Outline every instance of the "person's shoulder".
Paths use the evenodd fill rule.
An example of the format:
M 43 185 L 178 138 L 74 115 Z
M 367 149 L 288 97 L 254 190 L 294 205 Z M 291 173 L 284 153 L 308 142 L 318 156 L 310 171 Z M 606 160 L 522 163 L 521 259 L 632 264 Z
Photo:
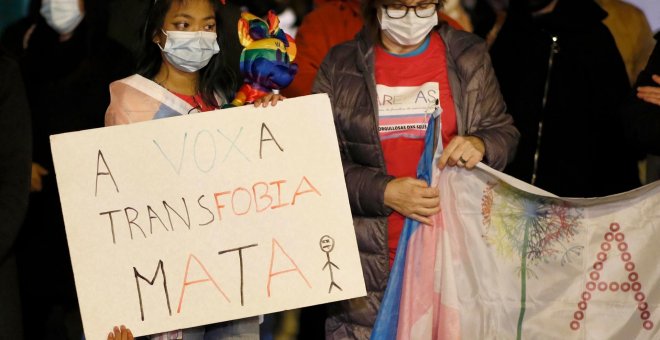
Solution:
M 326 20 L 330 19 L 337 20 L 336 16 L 328 18 L 327 15 L 346 14 L 346 11 L 352 11 L 359 15 L 359 4 L 354 1 L 327 1 L 319 4 L 312 11 L 308 13 L 306 17 L 311 15 L 311 18 Z
M 130 84 L 131 82 L 138 81 L 145 79 L 147 79 L 138 74 L 133 74 L 133 75 L 111 82 L 110 85 L 111 88 L 116 87 L 124 86 Z
M 336 62 L 349 59 L 354 60 L 356 55 L 358 51 L 358 42 L 355 38 L 351 40 L 347 41 L 334 46 L 329 50 L 326 56 L 326 59 L 331 60 Z
M 5 51 L 0 50 L 0 74 L 2 75 L 6 75 L 16 73 L 20 72 L 19 71 L 19 69 L 18 62 L 13 58 L 4 52 Z M 1 77 L 4 79 L 8 79 L 10 78 Z
M 448 54 L 458 62 L 459 60 L 469 56 L 475 57 L 473 56 L 482 55 L 488 53 L 488 47 L 485 41 L 480 37 L 475 34 L 465 31 L 456 29 L 446 24 L 438 28 L 438 32 L 442 38 L 447 48 Z
M 599 1 L 598 4 L 608 13 L 613 10 L 615 11 L 619 11 L 621 16 L 626 17 L 632 16 L 636 19 L 642 17 L 646 18 L 644 12 L 636 6 L 628 2 L 622 1 L 616 0 L 618 1 Z M 632 19 L 631 17 L 627 19 Z
M 135 74 L 128 77 L 114 81 L 109 84 L 109 89 L 111 100 L 111 102 L 122 102 L 131 97 L 134 93 L 136 92 L 132 90 L 137 86 L 135 85 L 148 80 L 139 74 Z
M 350 31 L 353 27 L 362 25 L 362 19 L 359 13 L 359 9 L 351 8 L 339 1 L 335 1 L 322 4 L 306 15 L 305 16 L 300 26 L 299 31 L 305 34 L 311 34 L 318 36 L 322 34 L 331 35 L 345 35 L 347 30 Z M 319 43 L 323 44 L 324 41 L 337 41 L 337 39 L 318 37 Z
M 357 48 L 358 41 L 356 39 L 352 39 L 338 44 L 334 46 L 330 49 L 336 51 L 336 53 L 341 52 L 354 52 Z
M 3 93 L 11 91 L 11 88 L 17 86 L 22 87 L 23 82 L 22 78 L 21 71 L 18 61 L 16 60 L 10 55 L 4 51 L 0 50 L 0 92 Z

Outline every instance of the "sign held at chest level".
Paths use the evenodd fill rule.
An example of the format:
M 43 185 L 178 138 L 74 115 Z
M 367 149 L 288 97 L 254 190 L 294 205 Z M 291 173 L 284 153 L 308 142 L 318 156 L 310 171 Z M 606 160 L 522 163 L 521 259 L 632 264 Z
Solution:
M 285 100 L 268 109 L 244 107 L 52 136 L 51 141 L 65 224 L 85 333 L 88 338 L 102 338 L 113 325 L 126 324 L 139 336 L 362 296 L 365 290 L 329 101 L 325 94 Z M 332 269 L 327 266 L 329 254 L 319 247 L 319 239 L 324 236 L 333 238 Z

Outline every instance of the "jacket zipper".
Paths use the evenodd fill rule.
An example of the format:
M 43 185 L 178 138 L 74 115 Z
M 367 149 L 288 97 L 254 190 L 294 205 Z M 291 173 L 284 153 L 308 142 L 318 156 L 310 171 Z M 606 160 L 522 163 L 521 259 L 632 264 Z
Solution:
M 536 147 L 533 160 L 533 171 L 532 173 L 531 184 L 534 185 L 536 181 L 537 177 L 538 167 L 538 163 L 540 155 L 540 149 L 543 131 L 543 120 L 547 103 L 548 96 L 550 83 L 550 79 L 552 71 L 555 56 L 559 51 L 559 37 L 555 34 L 551 34 L 552 43 L 548 60 L 548 69 L 545 81 L 544 90 L 542 101 L 541 116 L 538 126 Z

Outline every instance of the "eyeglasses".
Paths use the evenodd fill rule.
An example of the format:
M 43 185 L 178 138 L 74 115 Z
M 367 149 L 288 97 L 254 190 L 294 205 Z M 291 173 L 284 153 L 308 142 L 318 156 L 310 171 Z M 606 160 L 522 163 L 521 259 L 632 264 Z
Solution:
M 384 5 L 381 7 L 383 7 L 387 16 L 394 19 L 400 19 L 406 16 L 411 8 L 417 17 L 422 18 L 427 18 L 436 15 L 439 3 L 423 3 L 412 6 L 408 6 L 400 3 L 396 3 L 392 4 Z

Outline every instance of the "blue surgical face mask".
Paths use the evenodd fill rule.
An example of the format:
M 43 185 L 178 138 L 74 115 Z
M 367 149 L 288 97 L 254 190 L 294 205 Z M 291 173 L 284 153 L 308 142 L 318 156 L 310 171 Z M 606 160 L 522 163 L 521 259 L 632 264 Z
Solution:
M 162 31 L 167 37 L 165 46 L 161 48 L 166 59 L 177 69 L 186 72 L 195 72 L 206 66 L 212 57 L 220 51 L 217 41 L 217 35 L 215 32 L 197 31 L 193 32 L 183 31 Z
M 81 11 L 77 0 L 42 0 L 42 4 L 40 12 L 50 27 L 51 27 L 57 32 L 61 34 L 72 33 L 82 20 L 84 15 Z

